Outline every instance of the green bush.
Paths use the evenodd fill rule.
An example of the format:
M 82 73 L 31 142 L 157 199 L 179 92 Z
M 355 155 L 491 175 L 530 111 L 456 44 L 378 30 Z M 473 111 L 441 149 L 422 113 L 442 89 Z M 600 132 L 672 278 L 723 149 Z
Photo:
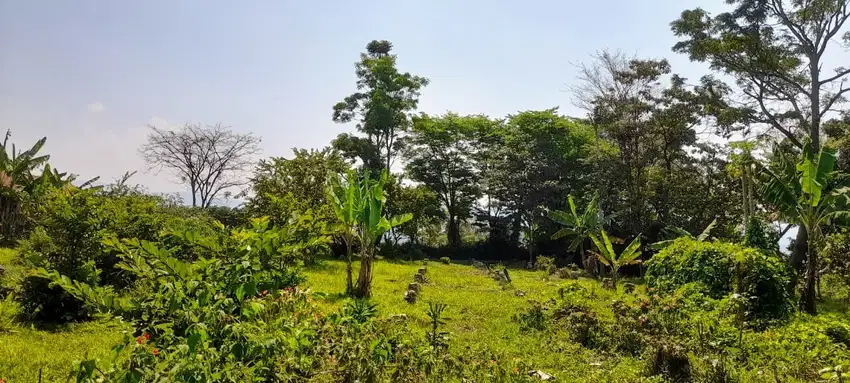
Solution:
M 104 245 L 103 241 L 108 238 L 136 238 L 146 241 L 157 241 L 163 233 L 193 231 L 205 236 L 225 237 L 225 230 L 211 218 L 196 211 L 170 206 L 160 197 L 131 192 L 123 193 L 104 192 L 96 188 L 83 189 L 68 187 L 50 189 L 28 213 L 33 227 L 28 237 L 20 242 L 20 258 L 27 269 L 40 268 L 58 272 L 73 280 L 93 285 L 106 285 L 121 289 L 130 287 L 136 278 L 133 274 L 119 268 L 119 254 Z M 21 285 L 17 299 L 24 317 L 38 322 L 62 322 L 87 318 L 88 313 L 78 300 L 56 288 L 37 276 L 27 276 Z M 169 238 L 165 243 L 184 259 L 195 259 L 200 256 L 213 256 L 209 251 Z
M 94 191 L 71 188 L 53 189 L 42 200 L 35 215 L 37 225 L 27 239 L 21 241 L 19 251 L 24 263 L 31 268 L 42 268 L 59 271 L 71 279 L 91 284 L 99 284 L 100 276 L 95 265 L 102 254 L 102 236 L 106 223 L 103 207 L 96 197 Z M 56 288 L 49 287 L 49 282 L 37 276 L 26 276 L 20 288 L 20 294 L 16 297 L 21 307 L 21 314 L 29 320 L 48 322 L 76 320 L 86 318 L 87 314 L 80 301 Z
M 744 245 L 750 247 L 763 250 L 773 254 L 778 254 L 780 250 L 778 244 L 780 239 L 778 233 L 763 219 L 757 216 L 749 218 L 744 238 Z
M 719 299 L 733 292 L 746 297 L 748 301 L 748 318 L 769 321 L 787 318 L 792 310 L 791 297 L 788 291 L 790 280 L 788 271 L 784 263 L 777 258 L 754 249 L 732 244 L 715 242 L 702 242 L 687 238 L 682 238 L 675 241 L 656 255 L 649 261 L 646 276 L 648 285 L 663 292 L 671 292 L 688 283 L 698 283 L 705 288 L 705 292 L 710 298 Z
M 557 271 L 557 267 L 556 262 L 554 257 L 550 257 L 539 255 L 536 260 L 535 267 L 538 270 L 544 271 L 549 274 L 553 274 Z
M 451 263 L 451 259 L 448 257 L 443 257 L 439 258 L 440 262 L 444 264 L 449 264 Z
M 834 279 L 841 288 L 846 289 L 850 288 L 850 233 L 843 231 L 842 232 L 829 235 L 824 238 L 824 244 L 823 249 L 819 255 L 822 257 L 825 272 Z

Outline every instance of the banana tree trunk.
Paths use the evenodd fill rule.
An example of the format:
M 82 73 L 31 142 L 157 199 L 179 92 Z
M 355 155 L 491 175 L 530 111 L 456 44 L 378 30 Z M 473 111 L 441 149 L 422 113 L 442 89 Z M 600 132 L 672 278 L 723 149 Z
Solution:
M 372 256 L 364 254 L 363 258 L 361 260 L 360 269 L 357 284 L 354 295 L 359 298 L 367 298 L 371 296 L 372 268 Z
M 809 246 L 808 256 L 805 279 L 804 289 L 803 289 L 801 305 L 804 311 L 812 315 L 816 315 L 816 288 L 817 272 L 818 270 L 817 265 L 818 257 L 814 246 Z
M 19 201 L 13 197 L 5 195 L 0 195 L 0 241 L 5 242 L 13 242 L 16 238 L 21 225 L 21 214 Z
M 346 270 L 347 277 L 346 284 L 346 293 L 351 294 L 354 288 L 353 283 L 353 276 L 352 261 L 351 238 L 346 238 L 346 255 L 347 259 Z

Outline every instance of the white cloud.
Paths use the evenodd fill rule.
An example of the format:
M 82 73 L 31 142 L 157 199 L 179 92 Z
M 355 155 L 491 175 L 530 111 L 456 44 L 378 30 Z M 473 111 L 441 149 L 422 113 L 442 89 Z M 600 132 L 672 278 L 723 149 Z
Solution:
M 105 108 L 104 104 L 100 102 L 95 102 L 91 103 L 86 106 L 88 111 L 92 113 L 95 113 L 102 112 Z

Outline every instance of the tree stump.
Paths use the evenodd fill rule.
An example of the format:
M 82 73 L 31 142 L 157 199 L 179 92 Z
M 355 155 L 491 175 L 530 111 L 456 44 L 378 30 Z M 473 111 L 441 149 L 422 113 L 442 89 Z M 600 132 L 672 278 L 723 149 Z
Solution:
M 412 290 L 408 290 L 405 294 L 404 299 L 410 304 L 411 304 L 415 303 L 418 297 L 418 293 L 416 291 Z
M 426 279 L 424 275 L 418 273 L 414 275 L 414 281 L 421 284 L 426 283 Z

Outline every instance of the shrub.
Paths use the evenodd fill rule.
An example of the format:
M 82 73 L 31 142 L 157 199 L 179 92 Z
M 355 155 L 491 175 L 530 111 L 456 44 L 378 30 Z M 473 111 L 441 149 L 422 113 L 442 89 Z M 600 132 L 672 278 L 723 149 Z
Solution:
M 763 250 L 773 254 L 779 254 L 779 235 L 765 220 L 757 216 L 749 218 L 744 238 L 744 245 L 750 247 Z
M 831 338 L 835 343 L 845 345 L 850 349 L 850 326 L 839 322 L 828 324 L 825 329 L 825 334 Z
M 530 301 L 531 307 L 525 312 L 520 313 L 513 316 L 513 319 L 518 322 L 522 331 L 536 330 L 540 331 L 546 329 L 548 326 L 550 319 L 546 314 L 550 308 L 551 304 L 550 302 L 543 303 L 535 301 Z
M 441 263 L 445 264 L 449 264 L 451 263 L 451 259 L 448 257 L 440 257 L 439 259 Z
M 97 199 L 93 191 L 69 188 L 53 189 L 48 193 L 37 208 L 37 225 L 28 238 L 20 242 L 20 254 L 27 266 L 55 270 L 72 279 L 91 284 L 99 284 L 99 274 L 95 265 L 102 254 L 101 238 L 106 224 L 102 211 L 103 207 Z M 21 306 L 21 314 L 31 320 L 52 322 L 82 319 L 88 316 L 80 301 L 56 288 L 49 287 L 49 281 L 36 276 L 27 276 L 22 283 L 20 294 L 17 299 Z
M 698 283 L 705 288 L 705 292 L 710 298 L 719 299 L 733 292 L 739 293 L 748 299 L 748 318 L 768 321 L 788 318 L 792 308 L 788 285 L 790 280 L 787 268 L 778 258 L 767 255 L 757 250 L 732 244 L 715 242 L 702 242 L 687 238 L 682 238 L 675 241 L 656 255 L 649 263 L 646 274 L 647 282 L 649 286 L 663 292 L 671 292 L 688 283 Z
M 549 274 L 553 274 L 557 271 L 557 267 L 556 262 L 554 257 L 541 256 L 537 256 L 535 267 L 538 270 L 544 271 Z
M 850 235 L 845 231 L 825 236 L 823 249 L 821 254 L 826 273 L 833 275 L 843 288 L 850 288 Z
M 200 213 L 168 205 L 162 198 L 133 192 L 121 193 L 103 192 L 95 188 L 83 189 L 68 186 L 49 190 L 28 213 L 34 226 L 28 237 L 20 242 L 20 255 L 25 267 L 55 271 L 73 280 L 93 285 L 106 285 L 124 289 L 130 286 L 136 278 L 133 274 L 118 268 L 119 254 L 103 245 L 106 238 L 137 238 L 144 241 L 157 241 L 162 234 L 170 231 L 183 232 L 189 228 L 203 236 L 225 237 L 223 227 L 216 228 L 214 220 Z M 22 285 L 18 298 L 24 317 L 41 322 L 62 322 L 87 318 L 86 311 L 79 301 L 36 276 L 28 276 Z M 214 255 L 203 249 L 169 237 L 165 244 L 183 259 Z

